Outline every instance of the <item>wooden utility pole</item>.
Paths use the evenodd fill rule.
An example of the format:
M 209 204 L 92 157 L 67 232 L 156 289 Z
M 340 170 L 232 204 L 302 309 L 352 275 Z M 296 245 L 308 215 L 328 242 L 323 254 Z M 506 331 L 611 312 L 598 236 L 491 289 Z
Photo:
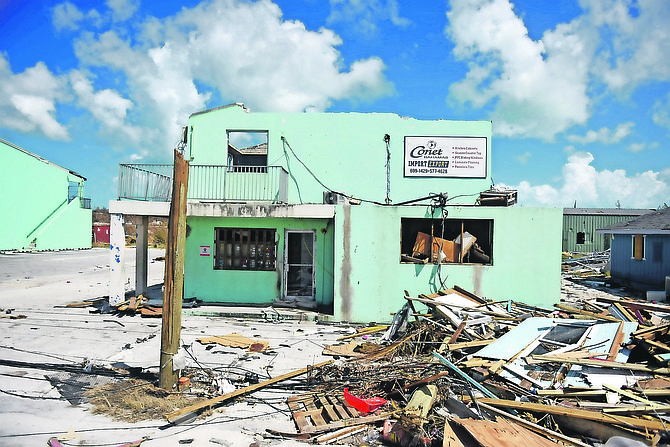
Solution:
M 185 248 L 186 216 L 188 171 L 189 165 L 180 152 L 175 149 L 174 161 L 173 188 L 168 227 L 168 236 L 165 261 L 165 278 L 162 313 L 162 323 L 161 346 L 159 374 L 159 387 L 165 390 L 172 390 L 178 379 L 178 375 L 173 369 L 173 357 L 178 351 L 180 344 L 182 303 L 183 299 L 183 283 Z

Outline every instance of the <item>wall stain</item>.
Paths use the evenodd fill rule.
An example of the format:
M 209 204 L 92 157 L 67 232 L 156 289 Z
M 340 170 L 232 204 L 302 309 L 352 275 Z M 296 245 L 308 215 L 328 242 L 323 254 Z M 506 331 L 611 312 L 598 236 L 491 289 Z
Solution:
M 352 268 L 351 263 L 351 206 L 345 203 L 343 207 L 343 254 L 341 267 L 340 286 L 340 314 L 342 319 L 346 321 L 351 321 L 351 300 L 353 294 L 351 288 L 350 276 Z

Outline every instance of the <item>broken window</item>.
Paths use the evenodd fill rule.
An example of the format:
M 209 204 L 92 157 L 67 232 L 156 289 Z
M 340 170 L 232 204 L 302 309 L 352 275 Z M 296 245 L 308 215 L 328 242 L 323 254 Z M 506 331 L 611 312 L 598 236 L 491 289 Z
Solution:
M 493 220 L 487 219 L 438 219 L 404 218 L 401 221 L 401 262 L 420 263 L 428 263 L 426 262 L 492 264 L 493 229 Z
M 267 163 L 268 131 L 227 131 L 227 162 L 229 171 L 234 172 L 267 173 Z
M 632 258 L 636 260 L 645 260 L 645 249 L 646 235 L 636 234 L 638 235 L 632 235 L 632 252 L 633 254 Z
M 576 244 L 584 244 L 585 242 L 585 233 L 583 232 L 577 232 L 576 239 Z
M 215 244 L 216 248 L 214 270 L 276 270 L 276 258 L 275 229 L 228 228 L 215 228 Z

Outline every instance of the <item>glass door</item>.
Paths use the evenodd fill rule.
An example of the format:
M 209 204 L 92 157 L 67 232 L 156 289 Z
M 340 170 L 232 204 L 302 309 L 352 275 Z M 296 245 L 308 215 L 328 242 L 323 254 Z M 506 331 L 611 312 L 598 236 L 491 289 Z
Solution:
M 315 257 L 315 246 L 316 232 L 313 230 L 286 230 L 285 245 L 284 280 L 284 291 L 287 298 L 304 298 L 315 299 L 315 271 L 314 267 Z

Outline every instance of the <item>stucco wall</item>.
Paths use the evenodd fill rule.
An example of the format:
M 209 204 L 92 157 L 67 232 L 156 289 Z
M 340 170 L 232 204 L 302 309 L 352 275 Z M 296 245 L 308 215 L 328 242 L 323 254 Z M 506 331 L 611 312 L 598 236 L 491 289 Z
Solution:
M 0 188 L 4 193 L 0 208 L 0 250 L 10 250 L 25 249 L 35 240 L 35 248 L 41 250 L 90 248 L 92 237 L 92 210 L 81 208 L 78 198 L 68 204 L 68 181 L 84 183 L 82 178 L 72 174 L 62 168 L 25 153 L 0 141 Z
M 496 300 L 510 299 L 538 306 L 550 307 L 560 300 L 561 228 L 561 208 L 545 208 L 448 207 L 448 218 L 461 219 L 494 219 L 492 265 L 465 264 L 413 264 L 400 262 L 400 243 L 401 221 L 403 217 L 432 217 L 427 207 L 405 207 L 353 206 L 338 208 L 336 218 L 335 258 L 343 262 L 336 266 L 335 283 L 335 317 L 340 320 L 364 322 L 373 321 L 382 322 L 391 320 L 390 313 L 399 310 L 404 303 L 404 291 L 415 297 L 422 293 L 427 294 L 457 285 L 481 296 Z
M 285 230 L 316 230 L 315 259 L 315 299 L 318 306 L 330 307 L 333 302 L 333 235 L 332 226 L 327 219 L 253 218 L 219 218 L 189 217 L 187 221 L 190 228 L 186 243 L 184 297 L 195 297 L 204 301 L 217 303 L 254 304 L 271 304 L 274 300 L 282 298 Z M 213 266 L 215 253 L 214 240 L 216 227 L 243 228 L 273 228 L 277 230 L 277 267 L 275 271 L 214 270 Z M 211 256 L 200 256 L 200 246 L 211 246 Z

